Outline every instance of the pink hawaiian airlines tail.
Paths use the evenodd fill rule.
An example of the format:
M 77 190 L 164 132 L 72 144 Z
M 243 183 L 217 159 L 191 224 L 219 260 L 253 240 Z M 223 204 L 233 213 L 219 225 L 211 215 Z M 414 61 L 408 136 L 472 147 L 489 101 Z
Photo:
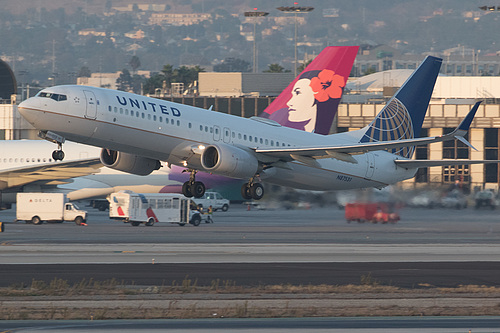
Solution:
M 359 47 L 355 46 L 332 46 L 325 48 L 263 112 L 260 117 L 272 119 L 284 126 L 327 135 L 330 129 L 340 101 L 346 83 Z

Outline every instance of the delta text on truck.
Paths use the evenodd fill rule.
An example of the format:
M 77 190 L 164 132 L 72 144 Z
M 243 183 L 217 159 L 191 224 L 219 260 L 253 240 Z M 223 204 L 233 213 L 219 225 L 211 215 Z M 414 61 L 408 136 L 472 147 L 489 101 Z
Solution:
M 61 193 L 17 193 L 16 208 L 16 222 L 22 220 L 26 221 L 27 223 L 42 224 L 44 221 L 61 223 L 65 221 L 74 221 L 77 226 L 87 222 L 87 212 L 78 208 L 75 204 L 67 202 L 65 194 Z

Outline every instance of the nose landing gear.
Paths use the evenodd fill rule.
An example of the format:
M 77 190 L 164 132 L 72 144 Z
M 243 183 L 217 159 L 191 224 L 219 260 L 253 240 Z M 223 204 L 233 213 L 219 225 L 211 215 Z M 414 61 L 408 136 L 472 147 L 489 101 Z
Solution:
M 62 143 L 59 143 L 58 141 L 58 149 L 53 151 L 52 154 L 52 158 L 57 161 L 59 160 L 62 161 L 64 159 L 65 155 L 65 154 L 62 149 Z
M 183 195 L 189 198 L 194 196 L 195 198 L 199 198 L 203 196 L 205 193 L 205 186 L 203 182 L 197 181 L 195 180 L 195 176 L 197 172 L 197 170 L 189 169 L 188 170 L 184 170 L 183 172 L 187 171 L 191 173 L 190 176 L 190 180 L 185 182 L 182 187 L 182 191 Z
M 65 141 L 65 138 L 57 134 L 50 131 L 39 131 L 38 135 L 39 137 L 51 142 L 55 143 L 58 145 L 58 149 L 52 152 L 52 158 L 57 161 L 59 160 L 63 160 L 65 156 L 64 152 L 62 150 L 62 145 Z

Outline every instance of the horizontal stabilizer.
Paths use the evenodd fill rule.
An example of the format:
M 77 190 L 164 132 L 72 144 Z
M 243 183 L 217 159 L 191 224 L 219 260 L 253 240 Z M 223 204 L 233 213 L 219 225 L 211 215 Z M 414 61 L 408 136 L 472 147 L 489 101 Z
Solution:
M 500 160 L 468 160 L 446 159 L 444 160 L 395 160 L 396 165 L 406 168 L 415 168 L 434 167 L 438 166 L 459 165 L 482 164 L 496 163 L 500 163 Z
M 279 158 L 284 161 L 299 160 L 299 156 L 317 159 L 328 158 L 334 158 L 351 163 L 357 163 L 354 159 L 348 157 L 347 155 L 363 154 L 372 151 L 380 151 L 384 150 L 388 151 L 397 148 L 424 145 L 432 143 L 454 140 L 458 140 L 475 150 L 477 150 L 463 137 L 466 135 L 480 103 L 478 101 L 464 118 L 457 128 L 448 134 L 432 137 L 414 138 L 397 140 L 383 141 L 360 142 L 351 144 L 343 145 L 312 146 L 306 147 L 256 148 L 255 153 L 271 157 Z M 414 160 L 397 160 L 400 161 L 408 161 L 403 163 L 409 163 Z M 451 165 L 446 163 L 441 165 Z

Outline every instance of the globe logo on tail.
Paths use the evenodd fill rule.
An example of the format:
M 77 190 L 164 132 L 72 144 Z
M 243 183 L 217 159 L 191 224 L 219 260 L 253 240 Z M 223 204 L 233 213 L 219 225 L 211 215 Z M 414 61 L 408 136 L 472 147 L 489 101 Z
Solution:
M 397 98 L 393 98 L 390 102 L 377 116 L 370 124 L 360 142 L 373 142 L 397 140 L 412 139 L 414 138 L 413 124 L 409 113 L 406 107 Z M 414 151 L 415 147 L 409 147 L 397 148 L 390 150 L 391 153 L 402 156 L 410 159 Z

